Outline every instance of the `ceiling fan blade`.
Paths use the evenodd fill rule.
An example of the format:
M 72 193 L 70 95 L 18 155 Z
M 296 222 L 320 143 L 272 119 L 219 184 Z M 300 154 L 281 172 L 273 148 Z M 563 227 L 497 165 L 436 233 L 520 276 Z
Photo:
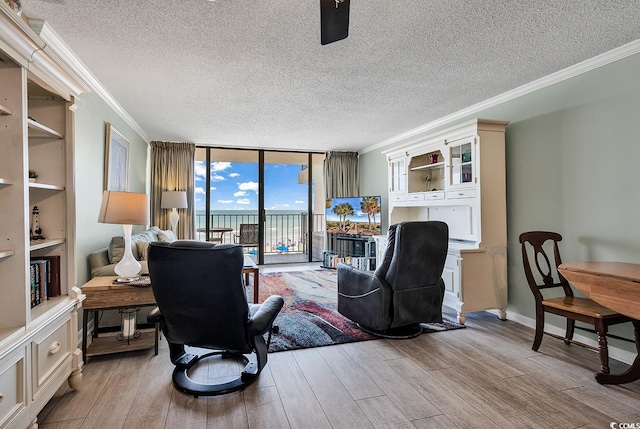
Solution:
M 323 45 L 335 42 L 344 39 L 348 37 L 349 15 L 350 0 L 345 0 L 341 2 L 336 2 L 336 0 L 320 0 L 321 18 L 321 44 Z

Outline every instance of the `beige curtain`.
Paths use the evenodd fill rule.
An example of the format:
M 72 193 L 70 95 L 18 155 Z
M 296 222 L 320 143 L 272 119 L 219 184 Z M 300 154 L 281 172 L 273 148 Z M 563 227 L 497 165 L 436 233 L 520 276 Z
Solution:
M 157 226 L 164 230 L 171 229 L 169 217 L 172 210 L 161 208 L 162 191 L 187 191 L 188 209 L 178 209 L 179 219 L 177 227 L 177 235 L 179 239 L 193 239 L 195 235 L 194 230 L 194 167 L 195 145 L 190 143 L 183 143 L 151 141 L 151 173 L 150 188 L 151 220 L 152 224 Z
M 324 167 L 325 188 L 326 198 L 328 199 L 336 197 L 351 197 L 359 195 L 358 158 L 358 152 L 342 152 L 330 151 L 325 154 Z

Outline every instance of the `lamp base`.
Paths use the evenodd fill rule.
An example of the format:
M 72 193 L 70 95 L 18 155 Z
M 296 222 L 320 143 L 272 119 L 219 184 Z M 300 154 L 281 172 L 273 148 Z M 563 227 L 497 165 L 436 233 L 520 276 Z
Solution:
M 137 275 L 136 276 L 124 277 L 118 277 L 116 280 L 117 283 L 128 283 L 140 280 L 141 277 Z

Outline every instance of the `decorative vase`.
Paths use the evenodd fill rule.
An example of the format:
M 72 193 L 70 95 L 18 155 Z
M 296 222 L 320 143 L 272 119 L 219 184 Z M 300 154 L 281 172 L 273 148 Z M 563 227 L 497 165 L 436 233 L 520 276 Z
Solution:
M 29 178 L 29 182 L 31 183 L 35 183 L 37 180 L 37 178 Z

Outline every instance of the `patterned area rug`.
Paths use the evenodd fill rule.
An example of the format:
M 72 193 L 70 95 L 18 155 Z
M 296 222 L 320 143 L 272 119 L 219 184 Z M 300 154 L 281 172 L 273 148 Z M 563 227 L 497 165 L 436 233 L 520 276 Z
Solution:
M 372 339 L 377 338 L 361 329 L 353 322 L 337 312 L 336 270 L 321 269 L 301 271 L 260 274 L 260 302 L 274 294 L 281 295 L 285 301 L 284 306 L 274 322 L 279 328 L 279 333 L 272 336 L 269 352 L 273 352 L 338 344 Z M 463 328 L 463 325 L 445 319 L 443 324 L 423 324 L 423 333 L 442 331 Z M 252 297 L 253 292 L 250 286 L 247 296 Z

